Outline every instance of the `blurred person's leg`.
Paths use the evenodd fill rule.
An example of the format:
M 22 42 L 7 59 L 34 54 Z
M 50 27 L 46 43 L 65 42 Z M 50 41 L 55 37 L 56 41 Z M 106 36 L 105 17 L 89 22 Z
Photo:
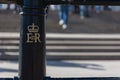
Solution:
M 63 17 L 64 23 L 62 27 L 64 29 L 68 28 L 67 27 L 68 21 L 69 10 L 69 6 L 68 5 L 64 5 L 63 12 Z
M 89 12 L 88 7 L 87 5 L 80 5 L 80 18 L 83 19 L 84 19 L 84 18 L 89 16 Z
M 104 10 L 104 6 L 98 6 L 100 5 L 96 6 L 95 7 L 96 13 L 99 13 L 103 11 Z
M 84 19 L 84 5 L 80 5 L 80 18 L 83 19 Z
M 63 9 L 64 9 L 63 5 L 58 5 L 58 9 L 59 21 L 59 25 L 63 25 L 64 24 L 63 13 Z
M 89 6 L 87 4 L 85 7 L 84 15 L 85 17 L 89 17 L 90 16 L 89 13 Z
M 72 15 L 74 12 L 74 5 L 70 5 L 69 7 L 69 11 Z

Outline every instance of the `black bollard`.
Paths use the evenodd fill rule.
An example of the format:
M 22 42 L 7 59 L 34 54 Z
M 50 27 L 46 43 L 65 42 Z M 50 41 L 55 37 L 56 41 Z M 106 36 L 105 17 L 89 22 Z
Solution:
M 19 74 L 20 80 L 44 80 L 45 78 L 45 71 L 46 73 L 45 68 L 45 21 L 46 9 L 46 5 L 44 1 L 45 0 L 24 0 L 23 5 L 23 11 L 22 16 L 23 14 L 22 21 L 22 25 L 20 35 L 21 38 L 20 43 L 20 65 L 19 72 L 20 70 Z

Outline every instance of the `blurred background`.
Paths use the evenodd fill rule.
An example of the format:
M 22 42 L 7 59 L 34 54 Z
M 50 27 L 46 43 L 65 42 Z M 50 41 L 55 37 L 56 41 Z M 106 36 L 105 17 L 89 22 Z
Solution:
M 95 6 L 89 5 L 88 6 L 82 5 L 50 5 L 47 10 L 46 23 L 46 60 L 46 76 L 59 77 L 113 77 L 120 77 L 120 68 L 119 70 L 120 64 L 120 6 L 115 6 L 107 5 L 109 6 L 97 5 L 93 5 Z M 22 8 L 18 5 L 14 4 L 0 4 L 0 77 L 10 77 L 17 76 L 19 72 L 19 59 L 18 61 L 19 55 L 19 44 L 20 36 L 19 36 L 21 25 L 21 19 L 22 17 L 20 13 L 22 12 Z

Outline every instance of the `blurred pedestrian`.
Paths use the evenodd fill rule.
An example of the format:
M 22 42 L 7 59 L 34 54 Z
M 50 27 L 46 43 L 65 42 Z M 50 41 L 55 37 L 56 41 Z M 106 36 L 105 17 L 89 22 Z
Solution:
M 103 11 L 104 10 L 104 6 L 98 5 L 94 7 L 96 8 L 95 9 L 96 13 L 99 13 Z
M 79 10 L 79 5 L 73 5 L 73 14 L 75 14 L 79 15 L 80 9 Z
M 80 19 L 84 19 L 85 17 L 89 17 L 90 16 L 89 13 L 89 6 L 87 5 L 81 5 L 79 6 L 80 10 Z
M 69 5 L 58 5 L 58 9 L 59 17 L 59 25 L 62 26 L 62 29 L 66 29 L 67 27 L 69 14 Z

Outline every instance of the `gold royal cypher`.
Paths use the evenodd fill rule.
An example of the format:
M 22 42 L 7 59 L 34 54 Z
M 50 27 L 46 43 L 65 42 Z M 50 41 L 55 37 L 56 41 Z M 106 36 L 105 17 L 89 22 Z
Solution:
M 39 27 L 33 23 L 33 24 L 28 26 L 28 32 L 30 33 L 27 33 L 27 43 L 36 43 L 41 42 L 40 39 L 40 34 L 38 33 L 39 29 Z

